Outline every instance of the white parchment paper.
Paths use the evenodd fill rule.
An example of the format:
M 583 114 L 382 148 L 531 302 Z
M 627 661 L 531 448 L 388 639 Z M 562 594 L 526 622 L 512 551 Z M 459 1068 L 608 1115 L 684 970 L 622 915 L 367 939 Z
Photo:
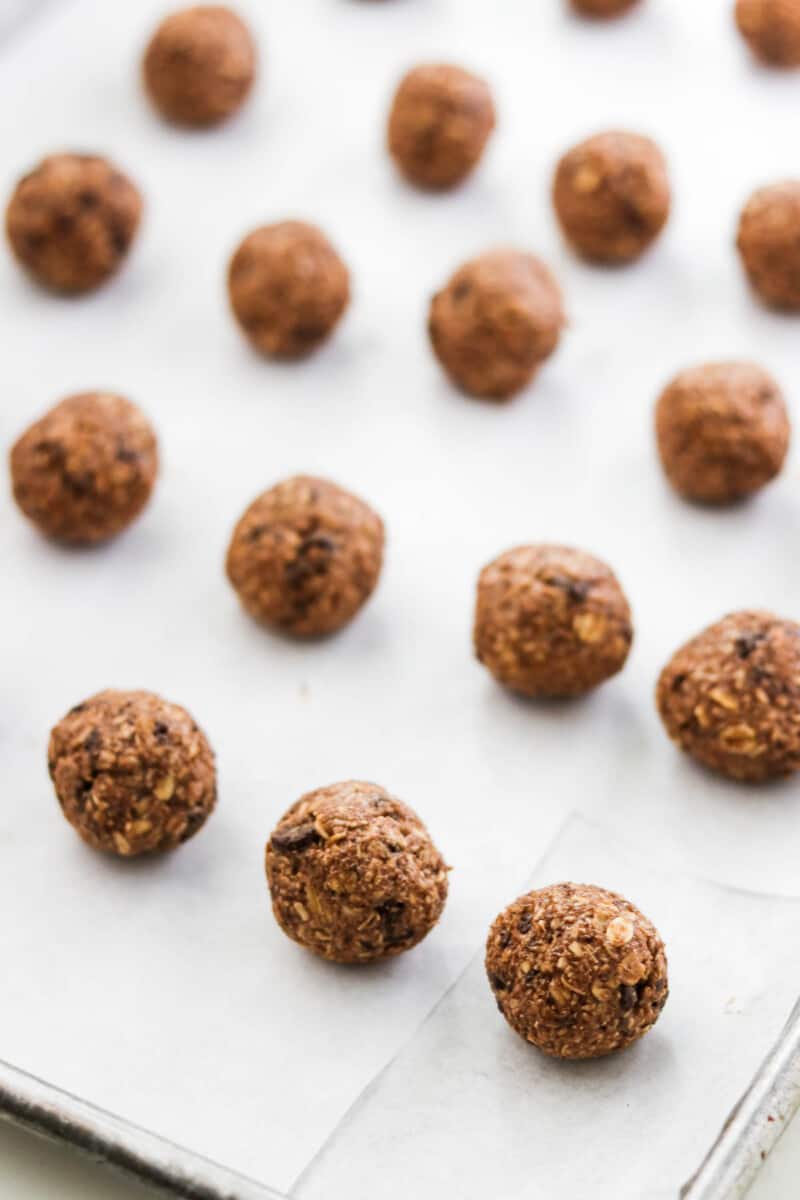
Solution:
M 370 1080 L 408 1039 L 477 947 L 497 909 L 520 888 L 568 812 L 576 806 L 646 847 L 655 867 L 678 868 L 740 886 L 797 893 L 798 805 L 796 784 L 749 791 L 699 773 L 668 746 L 652 708 L 655 673 L 682 639 L 731 608 L 759 604 L 798 617 L 800 496 L 794 456 L 782 479 L 753 504 L 725 513 L 699 512 L 676 501 L 662 483 L 651 440 L 652 406 L 664 381 L 682 365 L 714 356 L 753 355 L 777 374 L 796 412 L 798 323 L 762 311 L 748 296 L 731 246 L 737 211 L 755 185 L 796 172 L 797 79 L 754 68 L 732 29 L 728 0 L 651 0 L 626 21 L 600 27 L 569 18 L 558 0 L 384 0 L 240 0 L 263 48 L 262 84 L 241 119 L 209 135 L 182 134 L 158 123 L 139 94 L 136 60 L 162 5 L 157 1 L 60 0 L 0 47 L 0 195 L 43 154 L 62 148 L 108 152 L 142 184 L 148 208 L 141 236 L 124 274 L 96 296 L 70 302 L 38 292 L 1 253 L 2 445 L 64 393 L 101 386 L 126 392 L 152 416 L 162 439 L 164 474 L 150 510 L 124 538 L 94 553 L 67 553 L 40 540 L 7 498 L 0 501 L 0 729 L 5 783 L 0 810 L 1 1057 L 286 1191 Z M 282 811 L 304 790 L 350 776 L 376 779 L 419 808 L 455 869 L 446 919 L 421 949 L 383 969 L 355 974 L 317 964 L 282 937 L 269 914 L 262 868 L 262 843 Z M 61 818 L 44 768 L 48 728 L 74 703 L 103 686 L 147 686 L 191 708 L 219 752 L 220 807 L 202 835 L 171 858 L 138 865 L 112 862 L 86 850 Z M 470 655 L 473 586 L 480 565 L 515 542 L 543 539 L 577 544 L 606 558 L 617 569 L 635 607 L 636 643 L 625 674 L 576 705 L 531 706 L 500 692 Z M 346 633 L 321 645 L 296 645 L 261 632 L 242 615 L 221 571 L 225 545 L 239 512 L 263 487 L 296 470 L 320 472 L 365 495 L 387 519 L 388 565 L 376 598 Z M 561 347 L 530 390 L 506 408 L 471 402 L 449 390 L 428 350 L 424 328 L 428 296 L 464 257 L 502 241 L 538 250 L 562 278 L 571 321 Z M 266 364 L 247 350 L 225 307 L 226 259 L 251 226 L 290 215 L 318 221 L 353 268 L 354 304 L 335 341 L 312 361 L 293 367 Z M 549 177 L 557 154 L 578 137 L 612 125 L 645 130 L 665 145 L 677 194 L 674 216 L 659 246 L 637 267 L 615 273 L 585 268 L 562 246 L 549 209 Z M 395 79 L 415 60 L 445 57 L 484 72 L 496 90 L 501 123 L 481 171 L 457 196 L 421 196 L 397 180 L 383 150 L 383 120 Z

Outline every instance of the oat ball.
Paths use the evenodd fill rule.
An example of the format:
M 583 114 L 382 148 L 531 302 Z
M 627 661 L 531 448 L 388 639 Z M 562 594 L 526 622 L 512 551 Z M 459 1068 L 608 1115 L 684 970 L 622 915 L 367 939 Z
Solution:
M 11 248 L 18 261 L 39 284 L 58 292 L 78 294 L 94 290 L 119 270 L 138 229 L 142 210 L 142 198 L 135 185 L 108 160 L 97 156 L 77 154 L 59 154 L 46 158 L 17 184 L 6 210 L 6 229 Z
M 259 496 L 244 513 L 235 528 L 227 555 L 227 575 L 247 612 L 261 623 L 298 637 L 318 637 L 341 629 L 355 616 L 376 588 L 382 565 L 384 542 L 384 522 L 365 502 L 330 481 L 300 475 L 281 482 Z
M 214 754 L 205 736 L 186 710 L 149 692 L 106 690 L 77 705 L 52 729 L 48 751 L 48 767 L 64 816 L 90 846 L 127 857 L 178 847 L 201 828 L 216 804 L 216 776 Z
M 675 653 L 661 673 L 656 694 L 658 708 L 669 737 L 698 762 L 735 780 L 759 782 L 791 774 L 800 767 L 800 625 L 763 611 L 741 611 L 729 615 L 700 633 Z
M 800 0 L 737 0 L 735 14 L 738 27 L 754 54 L 768 65 L 780 67 L 797 67 L 800 63 Z
M 754 289 L 768 305 L 783 310 L 800 311 L 800 182 L 788 181 L 762 188 L 754 193 L 743 210 L 739 224 L 737 244 L 744 268 Z
M 342 963 L 362 963 L 399 954 L 420 942 L 439 920 L 448 894 L 447 867 L 423 823 L 411 808 L 373 783 L 348 781 L 315 790 L 298 800 L 282 818 L 266 846 L 266 870 L 275 918 L 284 932 L 293 940 L 325 958 Z
M 573 10 L 582 15 L 598 18 L 611 18 L 623 15 L 633 8 L 640 0 L 568 0 Z
M 573 1060 L 599 1057 L 627 1047 L 648 1032 L 656 1022 L 668 998 L 667 964 L 663 942 L 651 922 L 631 903 L 618 894 L 595 886 L 563 882 L 526 894 L 507 907 L 492 924 L 487 941 L 486 971 L 500 1011 L 517 1034 L 549 1056 Z
M 228 280 L 230 302 L 236 319 L 251 344 L 262 354 L 284 359 L 298 359 L 312 352 L 328 339 L 348 306 L 350 296 L 349 273 L 347 267 L 322 232 L 312 225 L 297 221 L 285 221 L 257 229 L 243 240 L 230 262 Z
M 491 91 L 485 81 L 457 66 L 437 64 L 417 66 L 402 79 L 394 98 L 388 125 L 388 146 L 395 163 L 408 180 L 420 187 L 430 189 L 448 189 L 461 184 L 477 165 L 495 125 L 495 111 Z
M 785 402 L 776 381 L 758 365 L 745 362 L 705 364 L 682 372 L 662 392 L 656 408 L 656 430 L 658 447 L 664 471 L 677 492 L 691 500 L 712 504 L 729 504 L 753 494 L 777 476 L 781 469 L 789 446 L 790 424 Z
M 648 137 L 626 132 L 608 132 L 593 136 L 569 150 L 558 163 L 553 184 L 553 204 L 564 235 L 578 253 L 589 261 L 611 265 L 628 263 L 638 258 L 657 238 L 667 221 L 670 209 L 670 190 L 665 160 L 657 145 Z
M 515 691 L 531 697 L 568 698 L 586 693 L 623 669 L 634 637 L 628 601 L 616 577 L 605 563 L 579 550 L 552 544 L 514 547 L 482 569 L 479 577 L 474 628 L 475 655 L 499 682 Z
M 155 107 L 166 120 L 178 125 L 192 127 L 209 127 L 225 121 L 240 108 L 250 92 L 256 75 L 257 57 L 254 42 L 248 27 L 233 11 L 223 6 L 194 6 L 168 15 L 155 31 L 146 49 L 143 61 L 143 76 L 146 89 Z
M 26 430 L 11 449 L 10 466 L 14 498 L 24 514 L 47 536 L 71 544 L 93 544 L 110 539 L 132 523 L 147 504 L 156 481 L 158 459 L 156 435 L 147 419 L 133 403 L 118 395 L 101 392 L 88 392 L 67 397 Z
M 530 382 L 539 366 L 556 349 L 565 320 L 560 289 L 548 268 L 536 256 L 507 249 L 490 251 L 464 264 L 431 301 L 428 329 L 434 352 L 453 383 L 469 395 L 494 400 L 507 400 Z

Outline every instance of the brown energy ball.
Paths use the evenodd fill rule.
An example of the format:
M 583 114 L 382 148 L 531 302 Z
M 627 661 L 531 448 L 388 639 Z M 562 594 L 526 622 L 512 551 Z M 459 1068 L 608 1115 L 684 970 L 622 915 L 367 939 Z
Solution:
M 106 690 L 74 707 L 52 730 L 48 750 L 48 766 L 63 813 L 84 840 L 93 847 L 127 857 L 178 847 L 202 827 L 216 803 L 216 777 L 214 755 L 206 738 L 186 710 L 149 692 Z
M 657 687 L 657 706 L 670 738 L 697 761 L 733 779 L 755 783 L 790 774 L 800 768 L 800 625 L 762 611 L 734 612 L 702 632 L 676 652 L 661 673 Z
M 789 446 L 790 424 L 785 402 L 777 383 L 765 370 L 749 362 L 706 364 L 683 371 L 664 389 L 656 408 L 656 435 L 663 468 L 674 488 L 687 499 L 721 505 L 734 502 L 759 490 L 780 472 Z
M 67 397 L 27 429 L 11 449 L 10 464 L 14 498 L 22 511 L 46 535 L 68 543 L 91 544 L 110 539 L 134 521 L 150 499 L 159 466 L 155 432 L 141 411 L 127 399 L 110 393 L 90 392 Z
M 266 869 L 275 919 L 289 937 L 320 956 L 341 963 L 363 963 L 396 955 L 419 943 L 439 920 L 448 894 L 447 867 L 423 823 L 410 808 L 373 783 L 346 781 L 308 793 L 291 807 L 274 830 L 266 848 Z
M 402 79 L 394 98 L 388 125 L 388 146 L 396 165 L 411 182 L 423 188 L 446 189 L 460 184 L 474 169 L 481 157 L 496 120 L 491 91 L 484 80 L 456 66 L 438 64 L 417 66 Z
M 737 246 L 746 272 L 753 287 L 767 304 L 779 309 L 800 311 L 800 182 L 787 181 L 760 189 L 754 193 L 743 210 L 738 229 Z
M 735 12 L 736 22 L 741 33 L 756 56 L 768 65 L 780 67 L 795 67 L 800 65 L 800 0 L 737 0 Z
M 572 8 L 581 15 L 599 18 L 610 18 L 620 16 L 627 12 L 637 4 L 640 0 L 568 0 Z
M 648 138 L 628 132 L 607 132 L 590 137 L 567 152 L 557 166 L 553 186 L 553 204 L 564 234 L 577 252 L 590 261 L 606 264 L 628 263 L 639 257 L 659 235 L 668 218 L 670 207 L 670 190 L 665 161 L 657 145 Z
M 224 6 L 196 6 L 172 13 L 158 26 L 146 49 L 143 62 L 144 83 L 151 100 L 164 118 L 178 125 L 197 127 L 213 126 L 225 120 L 238 110 L 250 92 L 256 73 L 256 49 L 248 27 L 234 12 Z
M 463 265 L 431 302 L 428 327 L 433 349 L 452 382 L 466 393 L 482 398 L 505 400 L 527 385 L 543 361 L 556 349 L 565 320 L 560 289 L 547 267 L 534 255 L 503 249 L 487 252 Z
M 348 623 L 370 597 L 378 581 L 383 559 L 384 529 L 382 520 L 365 502 L 334 484 L 319 478 L 302 476 L 286 479 L 259 496 L 248 508 L 234 529 L 227 556 L 227 574 L 245 609 L 259 622 L 299 637 L 313 637 L 333 633 Z
M 513 548 L 483 568 L 479 577 L 474 628 L 475 655 L 499 682 L 513 690 L 532 697 L 574 697 L 592 689 L 623 669 L 633 638 L 630 608 L 618 580 L 605 563 L 579 550 L 554 545 L 536 545 Z
M 252 345 L 263 354 L 279 358 L 293 359 L 305 356 L 329 338 L 348 305 L 350 296 L 349 273 L 347 267 L 322 232 L 312 225 L 297 221 L 286 221 L 257 229 L 244 239 L 231 260 L 228 278 L 230 300 L 235 317 Z
M 636 907 L 619 895 L 596 886 L 562 883 L 531 892 L 508 906 L 493 923 L 487 941 L 486 970 L 498 1007 L 515 1032 L 549 1056 L 571 1060 L 595 1058 L 625 1048 L 648 1032 L 654 1026 L 668 998 L 667 964 L 663 943 L 656 929 Z
M 142 198 L 134 184 L 107 159 L 91 155 L 61 154 L 46 158 L 17 184 L 6 210 L 6 231 L 13 252 L 20 263 L 39 283 L 53 290 L 66 293 L 83 293 L 95 289 L 118 271 L 136 234 L 142 211 Z

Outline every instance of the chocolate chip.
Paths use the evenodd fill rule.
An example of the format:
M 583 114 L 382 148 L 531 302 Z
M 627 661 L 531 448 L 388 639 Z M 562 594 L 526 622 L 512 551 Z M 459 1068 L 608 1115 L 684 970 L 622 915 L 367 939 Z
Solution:
M 208 814 L 204 809 L 198 808 L 189 810 L 186 817 L 186 825 L 180 836 L 179 840 L 181 844 L 185 842 L 193 836 L 203 825 Z
M 628 1013 L 635 1007 L 638 999 L 636 989 L 631 986 L 623 984 L 620 988 L 620 1008 L 623 1013 Z
M 766 634 L 756 632 L 739 636 L 735 642 L 736 651 L 739 657 L 743 659 L 747 659 L 761 642 L 765 640 Z
M 303 555 L 308 555 L 315 551 L 319 551 L 327 555 L 332 554 L 336 548 L 334 540 L 324 534 L 316 533 L 305 538 L 299 547 L 298 554 Z
M 331 559 L 336 549 L 335 543 L 331 538 L 319 533 L 315 533 L 306 537 L 301 543 L 293 560 L 286 564 L 285 571 L 287 581 L 291 587 L 302 587 L 313 575 L 323 575 L 328 571 Z
M 531 931 L 532 923 L 532 918 L 530 912 L 525 912 L 520 917 L 518 924 L 518 928 L 521 933 L 526 934 Z
M 112 217 L 109 223 L 108 233 L 112 245 L 115 251 L 119 255 L 123 255 L 127 252 L 132 236 L 132 231 L 127 224 Z
M 280 853 L 292 853 L 301 852 L 318 843 L 322 840 L 312 823 L 276 830 L 272 835 L 270 842 L 272 848 Z
M 494 974 L 490 976 L 490 982 L 494 991 L 503 991 L 507 989 L 507 984 L 499 975 Z
M 544 581 L 548 584 L 565 592 L 572 603 L 580 603 L 585 600 L 593 584 L 591 580 L 577 580 L 561 575 L 554 575 Z
M 164 722 L 158 721 L 154 723 L 153 734 L 158 741 L 164 741 L 168 738 L 169 730 L 167 725 Z
M 409 936 L 405 914 L 406 907 L 405 902 L 390 900 L 376 905 L 376 910 L 379 914 L 384 935 L 384 940 L 387 945 L 397 945 L 407 940 Z
M 93 728 L 84 741 L 83 746 L 86 751 L 90 753 L 100 748 L 102 742 L 102 738 L 100 732 L 97 728 Z

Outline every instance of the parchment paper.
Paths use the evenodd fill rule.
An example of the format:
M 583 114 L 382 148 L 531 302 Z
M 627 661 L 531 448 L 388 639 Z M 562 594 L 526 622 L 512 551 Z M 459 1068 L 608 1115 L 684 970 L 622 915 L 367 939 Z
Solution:
M 668 1005 L 654 1030 L 627 1052 L 592 1062 L 567 1063 L 550 1060 L 515 1036 L 498 1013 L 487 983 L 482 949 L 415 1038 L 374 1083 L 291 1194 L 299 1200 L 349 1195 L 398 1200 L 411 1195 L 420 1200 L 451 1194 L 462 1200 L 549 1200 L 562 1195 L 614 1200 L 674 1200 L 718 1133 L 736 1098 L 745 1090 L 770 1043 L 777 1037 L 800 989 L 800 965 L 793 950 L 800 914 L 800 901 L 758 895 L 657 871 L 637 850 L 577 816 L 570 820 L 530 882 L 532 888 L 567 879 L 598 882 L 631 896 L 657 924 L 667 943 L 672 984 Z
M 76 555 L 43 543 L 6 498 L 0 502 L 0 729 L 5 783 L 0 811 L 0 946 L 3 965 L 1 1057 L 285 1191 L 371 1079 L 405 1043 L 483 939 L 488 922 L 528 876 L 568 812 L 576 806 L 644 847 L 656 869 L 678 867 L 742 887 L 797 893 L 797 785 L 749 791 L 699 773 L 669 747 L 652 709 L 654 675 L 680 641 L 729 609 L 758 604 L 798 616 L 800 508 L 796 461 L 756 503 L 725 513 L 695 511 L 672 498 L 661 480 L 651 438 L 652 407 L 659 389 L 678 367 L 713 356 L 754 355 L 777 374 L 795 410 L 797 323 L 760 311 L 744 288 L 731 244 L 737 211 L 755 185 L 797 171 L 797 79 L 755 69 L 735 36 L 725 0 L 652 0 L 625 23 L 590 27 L 566 16 L 558 0 L 385 0 L 241 0 L 263 46 L 263 83 L 241 119 L 210 135 L 187 135 L 161 126 L 139 94 L 136 62 L 161 3 L 62 0 L 0 49 L 0 196 L 44 153 L 62 148 L 108 152 L 142 184 L 148 216 L 126 272 L 97 296 L 71 302 L 41 294 L 0 254 L 3 446 L 62 394 L 91 387 L 117 388 L 143 405 L 161 433 L 164 473 L 150 510 L 129 534 L 105 549 Z M 317 964 L 284 939 L 268 912 L 262 846 L 278 815 L 304 790 L 345 777 L 375 778 L 419 809 L 455 869 L 444 923 L 419 950 L 386 968 L 355 974 Z M 74 703 L 103 686 L 146 686 L 190 707 L 219 752 L 221 805 L 204 832 L 173 857 L 152 863 L 118 864 L 88 852 L 61 818 L 44 768 L 48 728 Z M 470 655 L 470 622 L 477 569 L 510 544 L 539 539 L 577 543 L 615 566 L 634 604 L 637 640 L 626 672 L 584 703 L 534 707 L 502 693 Z M 297 470 L 323 473 L 367 497 L 387 519 L 387 567 L 376 599 L 340 638 L 299 646 L 267 635 L 243 617 L 221 571 L 225 545 L 240 510 L 264 487 Z M 427 298 L 463 258 L 499 241 L 533 248 L 549 261 L 563 282 L 571 321 L 561 347 L 529 392 L 504 409 L 468 401 L 449 390 L 425 344 Z M 227 312 L 223 281 L 228 255 L 251 226 L 293 215 L 319 222 L 353 268 L 353 309 L 328 349 L 301 366 L 271 366 L 249 353 Z M 616 273 L 585 268 L 562 247 L 548 206 L 549 171 L 563 148 L 594 129 L 623 125 L 654 134 L 669 155 L 676 194 L 675 215 L 662 241 L 638 267 Z M 382 149 L 384 116 L 396 78 L 416 60 L 446 57 L 484 72 L 496 89 L 501 124 L 480 173 L 457 196 L 421 196 L 398 182 Z

